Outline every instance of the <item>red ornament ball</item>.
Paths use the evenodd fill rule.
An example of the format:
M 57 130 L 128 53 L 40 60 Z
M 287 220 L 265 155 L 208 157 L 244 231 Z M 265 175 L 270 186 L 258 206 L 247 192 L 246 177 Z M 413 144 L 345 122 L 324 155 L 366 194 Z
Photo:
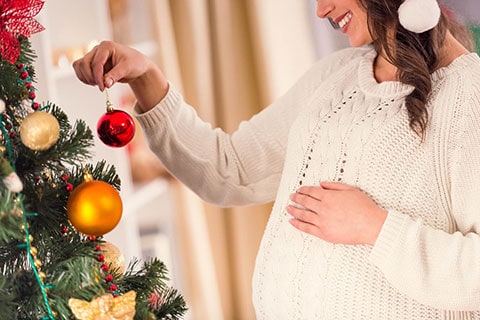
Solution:
M 123 111 L 119 110 L 114 110 L 110 111 L 107 111 L 99 120 L 97 124 L 97 132 L 99 137 L 102 142 L 109 146 L 114 147 L 122 147 L 129 143 L 133 138 L 135 134 L 135 124 L 133 118 L 127 113 Z

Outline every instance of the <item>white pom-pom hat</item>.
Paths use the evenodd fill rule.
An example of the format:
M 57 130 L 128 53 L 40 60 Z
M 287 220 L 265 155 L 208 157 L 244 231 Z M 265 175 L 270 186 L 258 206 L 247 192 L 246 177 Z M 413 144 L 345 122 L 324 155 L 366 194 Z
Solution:
M 438 24 L 441 14 L 441 10 L 437 1 L 438 0 L 405 0 L 400 6 L 398 10 L 399 22 L 404 28 L 412 32 L 418 33 L 422 33 L 432 29 Z

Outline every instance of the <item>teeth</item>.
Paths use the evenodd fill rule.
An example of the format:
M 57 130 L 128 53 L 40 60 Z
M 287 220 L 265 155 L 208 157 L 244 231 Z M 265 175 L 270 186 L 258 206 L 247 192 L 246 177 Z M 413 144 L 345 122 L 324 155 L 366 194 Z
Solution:
M 352 14 L 350 11 L 349 13 L 347 13 L 343 19 L 338 23 L 340 27 L 341 28 L 342 28 L 351 20 L 353 15 Z

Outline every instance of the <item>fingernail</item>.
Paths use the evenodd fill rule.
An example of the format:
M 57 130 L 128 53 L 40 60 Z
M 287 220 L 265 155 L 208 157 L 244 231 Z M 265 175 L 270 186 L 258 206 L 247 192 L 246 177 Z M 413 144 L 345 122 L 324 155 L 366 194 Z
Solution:
M 113 84 L 114 82 L 113 78 L 109 77 L 105 79 L 105 83 L 106 87 L 110 88 Z

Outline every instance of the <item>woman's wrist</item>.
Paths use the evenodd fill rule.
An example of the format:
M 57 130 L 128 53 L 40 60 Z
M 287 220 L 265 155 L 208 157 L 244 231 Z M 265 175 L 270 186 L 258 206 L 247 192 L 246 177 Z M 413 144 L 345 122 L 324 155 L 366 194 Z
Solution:
M 129 82 L 129 84 L 134 94 L 137 101 L 137 105 L 138 111 L 143 112 L 147 112 L 153 108 L 165 97 L 168 92 L 169 86 L 168 82 L 160 70 L 156 67 L 152 67 L 141 76 Z

